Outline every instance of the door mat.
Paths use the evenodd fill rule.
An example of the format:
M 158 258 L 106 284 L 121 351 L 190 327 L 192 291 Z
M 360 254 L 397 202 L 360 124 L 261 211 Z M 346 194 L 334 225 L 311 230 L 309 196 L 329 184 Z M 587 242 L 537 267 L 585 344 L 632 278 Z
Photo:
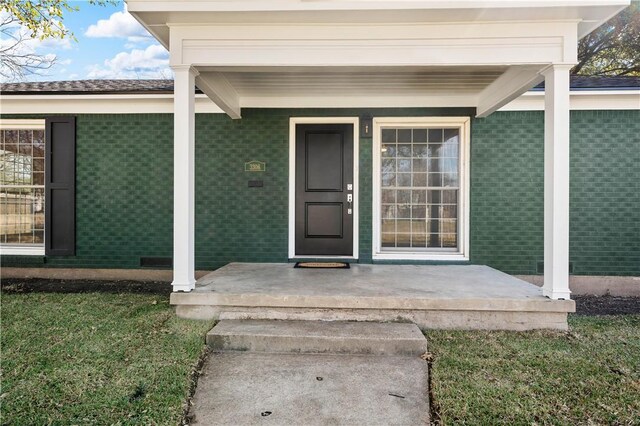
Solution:
M 297 268 L 314 268 L 323 269 L 321 268 L 328 269 L 349 269 L 351 264 L 344 262 L 297 262 L 294 267 Z

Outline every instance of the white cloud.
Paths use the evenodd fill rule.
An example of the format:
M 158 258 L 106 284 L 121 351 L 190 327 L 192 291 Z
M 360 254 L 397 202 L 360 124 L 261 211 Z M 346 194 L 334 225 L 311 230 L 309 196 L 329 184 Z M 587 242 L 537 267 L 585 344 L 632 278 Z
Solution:
M 112 58 L 105 60 L 103 65 L 94 65 L 90 67 L 86 78 L 109 79 L 122 79 L 127 78 L 131 79 L 160 78 L 172 78 L 172 73 L 169 65 L 169 54 L 162 46 L 156 44 L 148 46 L 146 49 L 134 49 L 129 52 L 120 52 Z
M 152 38 L 143 26 L 137 22 L 133 16 L 128 13 L 125 6 L 125 10 L 113 13 L 108 19 L 103 19 L 90 26 L 85 33 L 85 36 L 95 38 L 127 38 L 128 41 L 134 43 L 151 41 Z

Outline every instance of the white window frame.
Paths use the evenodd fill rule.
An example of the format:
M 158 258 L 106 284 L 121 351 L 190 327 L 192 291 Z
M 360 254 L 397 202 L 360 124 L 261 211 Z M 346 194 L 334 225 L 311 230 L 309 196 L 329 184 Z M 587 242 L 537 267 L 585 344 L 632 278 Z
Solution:
M 358 260 L 359 256 L 359 163 L 360 159 L 359 152 L 359 117 L 347 117 L 291 117 L 289 121 L 289 206 L 288 210 L 289 214 L 288 229 L 288 257 L 292 259 L 315 258 L 346 259 Z M 352 256 L 314 255 L 297 255 L 295 251 L 295 196 L 296 182 L 295 175 L 296 165 L 295 161 L 296 157 L 296 126 L 299 124 L 353 124 L 353 130 L 353 243 Z
M 45 256 L 45 247 L 44 242 L 41 244 L 24 245 L 10 244 L 0 244 L 0 254 L 3 255 Z M 0 119 L 0 130 L 45 130 L 45 119 Z M 45 199 L 45 209 L 48 207 Z
M 469 261 L 469 236 L 470 174 L 470 117 L 458 117 L 378 117 L 373 120 L 373 133 L 372 220 L 372 259 L 377 260 L 425 260 L 448 261 Z M 458 127 L 460 131 L 460 184 L 458 198 L 458 250 L 454 252 L 434 251 L 413 251 L 409 249 L 405 251 L 383 251 L 381 245 L 381 132 L 383 127 L 395 127 L 429 127 L 433 128 L 442 127 Z

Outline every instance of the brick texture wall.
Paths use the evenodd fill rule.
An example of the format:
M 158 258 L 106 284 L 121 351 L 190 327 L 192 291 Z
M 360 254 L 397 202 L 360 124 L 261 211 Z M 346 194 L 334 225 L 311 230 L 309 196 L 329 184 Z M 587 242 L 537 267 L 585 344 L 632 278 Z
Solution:
M 273 110 L 245 109 L 242 120 L 232 120 L 221 114 L 198 114 L 196 124 L 196 268 L 213 269 L 231 261 L 287 262 L 288 190 L 288 120 L 290 116 L 333 116 L 474 115 L 469 109 Z M 3 256 L 2 265 L 16 265 L 103 268 L 138 268 L 141 256 L 171 257 L 172 235 L 172 115 L 79 115 L 77 125 L 77 256 L 40 258 Z M 581 111 L 572 113 L 571 259 L 575 274 L 606 275 L 640 275 L 640 140 L 640 114 L 636 111 Z M 486 264 L 510 273 L 535 274 L 543 257 L 543 112 L 501 112 L 484 119 L 472 120 L 471 171 L 471 262 Z M 360 262 L 371 262 L 371 138 L 360 138 Z M 244 161 L 258 160 L 267 162 L 265 173 L 243 172 Z M 249 179 L 263 179 L 264 188 L 248 188 Z
M 640 275 L 640 111 L 572 111 L 571 116 L 571 133 L 570 260 L 573 273 L 577 275 Z M 484 119 L 475 119 L 472 126 L 471 258 L 474 263 L 486 264 L 512 274 L 534 274 L 539 272 L 543 258 L 543 175 L 544 121 L 543 112 L 498 112 Z

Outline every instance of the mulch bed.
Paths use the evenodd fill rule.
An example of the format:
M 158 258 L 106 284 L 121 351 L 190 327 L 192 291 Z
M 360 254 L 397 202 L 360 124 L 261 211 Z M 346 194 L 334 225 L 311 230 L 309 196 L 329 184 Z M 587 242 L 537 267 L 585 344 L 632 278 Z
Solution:
M 115 281 L 93 280 L 63 280 L 41 279 L 13 279 L 2 279 L 1 284 L 2 292 L 15 293 L 29 293 L 33 292 L 54 293 L 89 293 L 94 292 L 117 293 L 130 293 L 147 294 L 168 295 L 172 292 L 171 284 L 167 282 L 148 281 Z
M 111 293 L 132 293 L 166 295 L 171 293 L 171 283 L 152 281 L 148 282 L 136 281 L 71 280 L 30 279 L 3 279 L 1 283 L 2 292 L 19 293 L 41 292 L 72 293 L 106 292 Z M 640 314 L 640 297 L 590 296 L 573 296 L 576 303 L 576 315 L 605 315 Z
M 640 314 L 640 297 L 627 297 L 605 296 L 575 296 L 571 297 L 576 301 L 576 315 L 612 315 L 635 314 Z

